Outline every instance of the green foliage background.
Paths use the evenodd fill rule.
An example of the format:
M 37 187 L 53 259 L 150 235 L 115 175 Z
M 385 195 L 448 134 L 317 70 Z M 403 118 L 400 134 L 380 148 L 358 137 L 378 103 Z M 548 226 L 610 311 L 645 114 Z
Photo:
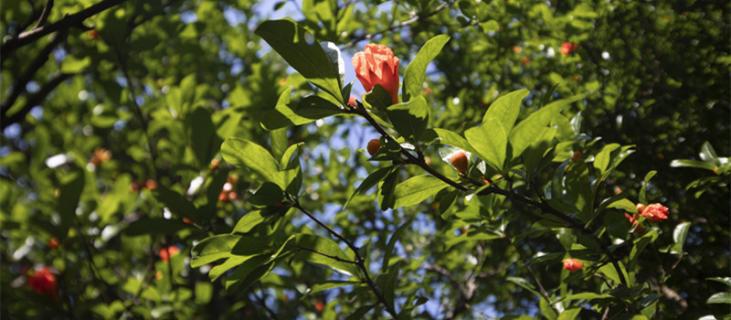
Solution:
M 12 50 L 6 44 L 26 30 L 50 26 L 98 2 L 55 0 L 46 17 L 43 1 L 11 1 L 0 4 L 3 35 L 0 176 L 2 317 L 7 318 L 387 318 L 389 307 L 413 318 L 545 317 L 551 319 L 630 317 L 695 319 L 709 314 L 721 319 L 729 313 L 729 174 L 726 155 L 731 154 L 729 87 L 729 3 L 694 1 L 626 2 L 610 1 L 362 1 L 99 1 L 111 7 Z M 370 161 L 364 145 L 378 134 L 366 121 L 339 108 L 348 96 L 330 95 L 332 65 L 312 63 L 312 76 L 287 58 L 288 53 L 313 57 L 305 46 L 284 53 L 258 27 L 271 16 L 290 16 L 317 40 L 335 42 L 347 58 L 369 41 L 388 45 L 401 60 L 402 76 L 426 41 L 442 34 L 450 37 L 426 71 L 422 93 L 409 86 L 409 110 L 422 110 L 429 115 L 424 129 L 406 133 L 424 116 L 378 109 L 374 101 L 366 99 L 376 115 L 392 119 L 393 129 L 419 146 L 437 171 L 458 182 L 458 174 L 440 159 L 450 143 L 430 137 L 425 128 L 445 128 L 460 135 L 479 124 L 498 96 L 526 88 L 518 123 L 554 100 L 573 99 L 553 118 L 560 134 L 546 147 L 551 155 L 530 162 L 529 155 L 506 162 L 507 169 L 488 171 L 508 177 L 497 185 L 528 194 L 564 185 L 569 204 L 550 204 L 599 225 L 598 236 L 617 239 L 628 234 L 629 225 L 622 215 L 627 204 L 661 202 L 672 210 L 668 221 L 645 225 L 650 232 L 629 246 L 615 245 L 611 249 L 625 264 L 633 285 L 622 286 L 602 253 L 579 233 L 530 207 L 495 195 L 466 200 L 415 165 L 386 170 L 394 159 L 385 150 L 380 162 Z M 391 305 L 383 304 L 357 276 L 360 271 L 342 260 L 356 259 L 355 254 L 294 207 L 300 206 L 358 245 L 375 282 Z M 24 282 L 28 269 L 43 264 L 56 269 L 60 290 L 59 299 L 37 295 Z M 580 257 L 595 267 L 578 273 L 562 272 L 560 260 L 567 255 Z M 229 176 L 239 199 L 220 202 L 219 193 Z M 112 159 L 94 167 L 89 160 L 97 148 L 109 149 Z M 169 263 L 160 262 L 159 250 L 174 244 L 182 249 Z M 581 188 L 598 177 L 608 172 L 593 195 Z M 356 189 L 370 172 L 378 191 Z M 51 169 L 46 159 L 63 153 L 68 161 Z M 572 55 L 562 55 L 559 47 L 566 41 L 578 44 Z M 157 182 L 157 189 L 131 190 L 148 179 Z M 588 198 L 615 204 L 608 209 L 583 203 Z M 333 254 L 326 257 L 289 250 L 294 247 Z M 614 171 L 596 165 L 604 156 L 608 166 L 619 165 Z M 674 231 L 685 228 L 688 236 L 680 241 Z M 51 237 L 61 241 L 54 251 L 47 244 Z M 363 92 L 356 83 L 352 92 L 361 101 Z M 642 177 L 655 169 L 657 173 L 648 184 Z M 230 258 L 225 265 L 211 268 L 219 258 Z M 283 36 L 279 25 L 269 37 Z M 559 171 L 568 182 L 555 183 Z

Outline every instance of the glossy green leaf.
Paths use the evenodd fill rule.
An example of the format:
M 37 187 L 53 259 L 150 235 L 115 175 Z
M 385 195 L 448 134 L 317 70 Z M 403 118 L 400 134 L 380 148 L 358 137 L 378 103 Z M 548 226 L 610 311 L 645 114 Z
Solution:
M 683 222 L 678 224 L 675 228 L 673 232 L 673 244 L 670 251 L 673 255 L 674 254 L 682 255 L 685 241 L 689 230 L 691 226 L 691 222 Z
M 394 195 L 396 200 L 395 203 L 394 208 L 406 207 L 415 205 L 420 203 L 448 186 L 446 183 L 435 177 L 428 175 L 422 175 L 413 177 L 396 185 Z
M 425 131 L 429 122 L 429 120 L 431 109 L 423 96 L 420 95 L 406 102 L 390 106 L 387 110 L 388 117 L 396 130 L 404 137 L 408 140 L 412 140 L 421 138 Z
M 427 66 L 440 52 L 446 43 L 449 41 L 450 37 L 445 35 L 437 35 L 428 40 L 420 49 L 405 71 L 403 89 L 404 101 L 408 101 L 412 97 L 419 96 L 422 91 L 422 85 L 426 78 L 425 74 Z
M 325 91 L 342 104 L 346 104 L 341 93 L 341 82 L 339 78 L 339 72 L 336 65 L 332 64 L 330 59 L 311 33 L 307 31 L 305 27 L 291 20 L 284 19 L 282 20 L 269 20 L 260 24 L 255 33 L 261 37 L 297 71 L 314 84 Z

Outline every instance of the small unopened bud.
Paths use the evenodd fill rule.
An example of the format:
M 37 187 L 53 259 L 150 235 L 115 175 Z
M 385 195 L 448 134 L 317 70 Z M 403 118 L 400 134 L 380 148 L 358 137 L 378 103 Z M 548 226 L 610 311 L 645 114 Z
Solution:
M 458 171 L 459 173 L 464 174 L 467 172 L 469 161 L 465 152 L 460 150 L 455 152 L 449 157 L 449 161 L 451 165 L 455 167 Z
M 368 153 L 372 156 L 376 154 L 380 149 L 380 140 L 378 139 L 373 139 L 368 142 L 367 149 Z
M 562 261 L 563 265 L 563 269 L 573 272 L 577 271 L 583 268 L 583 262 L 577 259 L 571 258 L 567 258 Z

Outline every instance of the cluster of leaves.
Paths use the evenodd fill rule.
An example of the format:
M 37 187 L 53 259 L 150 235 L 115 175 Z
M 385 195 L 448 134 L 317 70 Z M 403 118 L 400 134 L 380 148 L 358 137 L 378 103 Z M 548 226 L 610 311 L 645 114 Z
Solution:
M 3 12 L 2 82 L 0 176 L 2 316 L 22 318 L 159 317 L 342 318 L 397 318 L 544 317 L 549 319 L 714 317 L 728 311 L 728 250 L 728 162 L 711 148 L 728 155 L 728 63 L 722 4 L 688 3 L 406 1 L 389 4 L 307 0 L 299 2 L 210 1 L 61 1 L 6 3 Z M 400 102 L 395 104 L 381 87 L 359 96 L 358 84 L 346 83 L 340 71 L 351 64 L 335 61 L 325 40 L 348 52 L 368 39 L 389 45 L 405 64 Z M 27 275 L 39 266 L 50 266 L 58 279 L 58 296 L 43 296 L 29 289 Z M 630 223 L 624 214 L 650 202 L 663 202 L 672 209 L 668 221 Z M 449 162 L 458 149 L 469 153 L 468 168 L 462 173 Z M 299 21 L 261 19 L 262 13 L 294 12 Z M 561 270 L 561 260 L 570 257 L 584 261 L 581 271 Z M 375 137 L 381 145 L 372 156 L 357 149 Z M 690 157 L 702 143 L 700 160 L 670 160 Z M 563 43 L 573 44 L 567 53 L 558 52 Z M 682 166 L 708 170 L 673 169 Z

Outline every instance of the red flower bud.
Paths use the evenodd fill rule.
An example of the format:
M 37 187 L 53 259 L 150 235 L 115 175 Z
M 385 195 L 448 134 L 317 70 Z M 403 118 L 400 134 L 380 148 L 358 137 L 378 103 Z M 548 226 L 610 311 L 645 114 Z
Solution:
M 376 154 L 380 149 L 380 140 L 378 139 L 373 139 L 368 142 L 367 149 L 368 153 L 372 156 Z
M 577 46 L 577 45 L 571 42 L 563 42 L 560 49 L 560 53 L 564 56 L 566 56 L 570 55 L 576 50 Z
M 48 244 L 49 248 L 53 250 L 57 249 L 60 245 L 60 243 L 58 239 L 54 237 L 50 239 L 49 238 Z
M 395 57 L 391 49 L 383 45 L 375 44 L 367 44 L 364 51 L 356 53 L 353 57 L 352 60 L 356 75 L 366 91 L 371 91 L 376 85 L 380 85 L 384 89 L 391 95 L 392 103 L 398 103 L 399 75 L 398 71 L 399 67 L 399 59 Z
M 567 258 L 563 260 L 562 261 L 563 265 L 563 269 L 573 272 L 577 271 L 583 268 L 583 264 L 580 260 L 572 258 Z
M 467 172 L 469 161 L 465 152 L 460 150 L 453 153 L 448 159 L 451 165 L 455 167 L 458 171 L 459 173 L 464 174 Z
M 164 247 L 166 248 L 161 248 L 159 252 L 160 259 L 165 262 L 168 262 L 171 257 L 176 255 L 179 254 L 180 250 L 178 247 L 173 245 L 174 246 Z
M 42 267 L 42 268 L 35 270 L 32 274 L 28 275 L 28 283 L 32 290 L 39 294 L 46 295 L 56 298 L 58 287 L 57 281 L 55 276 L 48 267 Z
M 356 108 L 357 106 L 357 101 L 355 96 L 350 96 L 348 100 L 347 105 L 352 108 Z
M 655 203 L 647 205 L 639 204 L 637 206 L 638 213 L 646 219 L 653 222 L 658 222 L 668 219 L 669 209 L 663 205 L 659 203 Z
M 144 186 L 146 189 L 151 190 L 151 191 L 156 189 L 157 187 L 157 183 L 156 181 L 151 179 L 147 179 Z

